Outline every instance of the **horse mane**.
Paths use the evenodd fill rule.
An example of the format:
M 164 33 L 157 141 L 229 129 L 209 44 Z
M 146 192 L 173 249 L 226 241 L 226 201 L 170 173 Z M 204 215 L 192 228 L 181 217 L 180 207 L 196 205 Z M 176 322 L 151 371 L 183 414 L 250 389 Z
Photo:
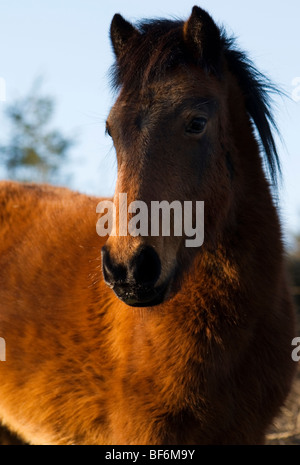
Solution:
M 111 70 L 112 86 L 116 91 L 121 87 L 134 90 L 143 86 L 148 86 L 151 82 L 159 80 L 169 71 L 179 66 L 187 66 L 195 62 L 195 58 L 185 44 L 183 38 L 183 21 L 175 20 L 157 19 L 153 20 L 143 20 L 135 25 L 141 36 L 134 37 L 128 41 L 127 51 L 116 61 Z M 279 133 L 271 108 L 271 94 L 280 94 L 281 92 L 264 74 L 257 70 L 245 52 L 241 51 L 236 45 L 236 39 L 227 36 L 226 31 L 220 28 L 221 48 L 230 72 L 236 77 L 245 99 L 246 109 L 257 131 L 261 146 L 263 157 L 273 185 L 276 186 L 281 173 L 280 162 L 274 137 L 273 132 Z M 208 71 L 213 72 L 220 78 L 222 78 L 215 69 L 209 69 L 209 64 L 201 63 L 202 67 Z
M 245 52 L 239 50 L 236 46 L 236 40 L 233 38 L 228 38 L 224 32 L 222 35 L 223 49 L 229 69 L 236 77 L 245 99 L 246 109 L 254 124 L 258 132 L 265 156 L 265 160 L 272 180 L 275 186 L 277 185 L 278 176 L 281 176 L 281 167 L 276 145 L 273 135 L 273 131 L 279 133 L 271 108 L 271 94 L 282 94 L 281 90 L 274 85 L 268 77 L 256 69 L 254 65 Z

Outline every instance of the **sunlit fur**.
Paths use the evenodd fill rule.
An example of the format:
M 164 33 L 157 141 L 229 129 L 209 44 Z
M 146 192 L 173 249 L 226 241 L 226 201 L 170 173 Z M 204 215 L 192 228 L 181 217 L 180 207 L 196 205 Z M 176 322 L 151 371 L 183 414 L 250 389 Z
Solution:
M 278 160 L 271 132 L 272 119 L 265 90 L 266 83 L 242 54 L 235 49 L 203 10 L 195 7 L 188 22 L 156 21 L 133 27 L 118 15 L 113 20 L 111 34 L 116 57 L 115 80 L 120 93 L 107 120 L 119 160 L 115 202 L 119 192 L 127 192 L 129 200 L 204 200 L 205 204 L 205 240 L 201 249 L 187 249 L 181 237 L 113 237 L 102 239 L 96 235 L 96 206 L 99 200 L 59 188 L 2 182 L 0 188 L 0 336 L 6 340 L 6 362 L 0 362 L 0 417 L 4 424 L 32 444 L 263 444 L 268 427 L 278 413 L 289 391 L 295 366 L 291 358 L 291 341 L 294 335 L 294 314 L 287 282 L 279 221 L 263 167 L 262 154 L 252 126 L 257 127 L 271 175 L 275 178 Z M 162 264 L 162 279 L 173 273 L 166 299 L 161 305 L 146 308 L 132 308 L 120 301 L 102 279 L 100 251 L 105 242 L 115 263 L 126 263 L 141 243 L 155 247 Z M 190 111 L 188 102 L 201 97 L 215 101 L 216 105 L 209 116 L 205 134 L 196 140 L 182 135 L 182 117 Z

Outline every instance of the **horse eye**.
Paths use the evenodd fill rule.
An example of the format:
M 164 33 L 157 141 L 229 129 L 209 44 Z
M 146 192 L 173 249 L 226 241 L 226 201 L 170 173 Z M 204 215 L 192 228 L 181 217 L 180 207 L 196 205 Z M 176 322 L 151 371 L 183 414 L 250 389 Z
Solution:
M 192 134 L 199 134 L 203 132 L 205 128 L 207 122 L 206 118 L 202 117 L 197 117 L 199 118 L 194 118 L 188 125 L 186 128 L 186 132 Z

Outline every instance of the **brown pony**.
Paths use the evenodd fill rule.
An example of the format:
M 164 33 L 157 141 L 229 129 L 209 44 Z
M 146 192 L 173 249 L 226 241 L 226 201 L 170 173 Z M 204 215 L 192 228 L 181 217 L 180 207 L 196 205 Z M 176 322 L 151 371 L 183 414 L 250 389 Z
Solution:
M 195 6 L 187 22 L 163 20 L 145 21 L 135 27 L 116 14 L 111 25 L 111 37 L 116 59 L 113 76 L 119 94 L 107 120 L 107 131 L 113 139 L 118 161 L 118 176 L 114 200 L 119 224 L 119 193 L 127 193 L 128 203 L 139 199 L 149 206 L 151 201 L 205 201 L 205 240 L 201 247 L 185 247 L 185 235 L 155 236 L 112 235 L 102 240 L 96 233 L 96 206 L 99 200 L 59 188 L 3 182 L 0 191 L 0 337 L 5 340 L 6 361 L 0 361 L 0 417 L 4 425 L 32 444 L 264 444 L 266 431 L 289 392 L 295 365 L 291 357 L 291 342 L 294 335 L 294 315 L 287 283 L 280 226 L 263 163 L 269 168 L 270 180 L 275 181 L 279 163 L 271 130 L 273 125 L 267 93 L 269 84 L 202 9 Z

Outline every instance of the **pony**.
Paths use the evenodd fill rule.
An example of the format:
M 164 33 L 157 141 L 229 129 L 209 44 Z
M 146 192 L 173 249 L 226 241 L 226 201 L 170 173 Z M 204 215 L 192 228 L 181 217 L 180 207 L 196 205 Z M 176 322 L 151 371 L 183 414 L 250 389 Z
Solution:
M 29 444 L 114 444 L 138 445 L 265 444 L 268 429 L 288 395 L 296 366 L 291 357 L 291 342 L 294 335 L 294 311 L 287 277 L 281 228 L 272 189 L 280 175 L 280 163 L 273 136 L 275 125 L 271 110 L 269 94 L 274 88 L 207 12 L 196 5 L 187 20 L 145 20 L 133 25 L 117 13 L 112 19 L 110 35 L 116 61 L 112 71 L 112 85 L 119 92 L 107 119 L 106 130 L 111 137 L 116 151 L 118 171 L 114 197 L 116 227 L 120 224 L 120 194 L 126 193 L 128 202 L 143 201 L 148 207 L 154 201 L 204 202 L 204 243 L 199 247 L 186 247 L 185 234 L 175 235 L 173 228 L 169 235 L 111 234 L 101 237 L 96 233 L 97 207 L 99 200 L 64 188 L 4 181 L 0 188 L 0 335 L 5 341 L 7 360 L 0 362 L 0 417 L 3 424 Z M 125 214 L 128 221 L 134 217 L 132 209 Z

